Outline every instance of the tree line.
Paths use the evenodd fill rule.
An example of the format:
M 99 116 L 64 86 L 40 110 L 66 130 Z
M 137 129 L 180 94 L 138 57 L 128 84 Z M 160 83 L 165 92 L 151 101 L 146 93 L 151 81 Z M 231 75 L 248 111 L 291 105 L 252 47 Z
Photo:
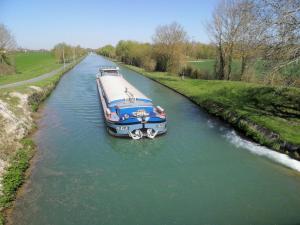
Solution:
M 196 78 L 205 79 L 238 80 L 250 82 L 257 82 L 274 85 L 300 86 L 300 0 L 220 0 L 212 13 L 212 17 L 206 27 L 212 43 L 206 44 L 190 41 L 188 35 L 183 26 L 175 22 L 167 25 L 158 26 L 155 31 L 151 43 L 142 43 L 130 40 L 122 40 L 116 46 L 108 45 L 98 49 L 98 53 L 108 57 L 115 58 L 125 63 L 145 68 L 150 71 L 166 71 L 175 74 L 184 75 Z M 213 63 L 212 74 L 205 70 L 197 68 L 187 62 L 191 60 L 210 59 Z
M 230 80 L 232 75 L 232 63 L 234 59 L 238 59 L 241 65 L 240 74 L 241 79 L 246 80 L 257 79 L 255 73 L 255 66 L 259 63 L 263 68 L 260 74 L 266 83 L 292 85 L 299 81 L 300 75 L 300 66 L 299 62 L 300 54 L 300 0 L 295 0 L 221 0 L 213 12 L 211 23 L 208 24 L 208 29 L 212 42 L 216 47 L 216 73 L 219 79 L 225 79 Z
M 200 71 L 188 65 L 188 60 L 211 59 L 216 57 L 216 50 L 214 44 L 206 44 L 189 40 L 189 38 L 183 26 L 175 22 L 157 27 L 152 38 L 152 43 L 143 43 L 131 40 L 120 40 L 115 47 L 111 45 L 106 45 L 98 49 L 97 53 L 110 58 L 115 58 L 124 63 L 144 68 L 148 71 L 154 71 L 169 72 L 173 74 L 183 74 L 195 78 L 206 78 L 205 71 Z
M 81 47 L 80 45 L 74 46 L 69 45 L 63 42 L 58 44 L 57 44 L 53 47 L 52 51 L 58 63 L 68 63 L 74 61 L 78 58 L 86 54 L 87 50 Z
M 151 71 L 155 70 L 160 71 L 179 72 L 181 66 L 185 61 L 186 54 L 189 50 L 186 44 L 188 40 L 187 34 L 184 29 L 180 24 L 174 22 L 174 23 L 157 27 L 157 28 L 153 37 L 153 43 L 141 43 L 136 41 L 128 40 L 120 40 L 115 48 L 111 45 L 107 45 L 99 49 L 98 48 L 98 53 L 109 57 L 114 57 L 127 64 L 138 66 L 146 69 Z

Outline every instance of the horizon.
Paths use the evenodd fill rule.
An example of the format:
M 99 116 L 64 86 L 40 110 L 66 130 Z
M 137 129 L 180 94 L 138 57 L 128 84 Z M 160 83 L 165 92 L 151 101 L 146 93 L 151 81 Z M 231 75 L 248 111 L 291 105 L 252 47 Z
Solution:
M 218 0 L 207 2 L 193 0 L 183 1 L 175 1 L 171 3 L 155 1 L 149 2 L 145 0 L 140 1 L 134 0 L 120 1 L 122 0 L 106 1 L 101 1 L 89 0 L 84 2 L 77 0 L 72 2 L 72 6 L 66 1 L 61 3 L 57 0 L 41 2 L 36 0 L 30 0 L 22 2 L 5 0 L 0 2 L 0 23 L 3 23 L 11 32 L 15 38 L 18 47 L 22 48 L 35 50 L 44 49 L 50 50 L 55 44 L 64 42 L 71 45 L 79 45 L 85 48 L 90 48 L 95 49 L 108 44 L 116 45 L 119 40 L 133 40 L 141 42 L 150 42 L 157 26 L 176 22 L 183 26 L 189 37 L 193 41 L 205 43 L 209 43 L 209 38 L 206 33 L 205 24 L 211 17 L 211 13 L 215 6 Z

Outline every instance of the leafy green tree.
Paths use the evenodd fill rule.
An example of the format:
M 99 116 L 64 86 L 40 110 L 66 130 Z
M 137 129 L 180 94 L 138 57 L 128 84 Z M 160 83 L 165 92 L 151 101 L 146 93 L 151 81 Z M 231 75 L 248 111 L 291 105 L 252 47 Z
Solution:
M 115 58 L 116 54 L 115 49 L 112 45 L 105 45 L 105 46 L 101 48 L 96 52 L 99 54 L 107 57 L 114 58 Z
M 185 62 L 185 54 L 186 52 L 185 45 L 188 39 L 187 34 L 183 27 L 175 22 L 170 24 L 157 27 L 155 33 L 153 37 L 154 47 L 154 56 L 156 60 L 157 64 L 156 65 L 156 69 L 160 71 L 167 71 L 175 73 L 178 73 Z
M 135 41 L 127 40 L 128 41 L 120 40 L 116 47 L 116 57 L 123 62 L 127 64 L 135 65 L 136 66 L 145 68 L 147 70 L 151 71 L 155 70 L 156 62 L 153 58 L 153 47 L 151 44 L 147 43 L 140 43 Z
M 75 47 L 72 46 L 65 43 L 60 43 L 56 45 L 55 45 L 52 51 L 58 63 L 68 63 L 85 54 L 86 54 L 87 51 L 79 45 Z

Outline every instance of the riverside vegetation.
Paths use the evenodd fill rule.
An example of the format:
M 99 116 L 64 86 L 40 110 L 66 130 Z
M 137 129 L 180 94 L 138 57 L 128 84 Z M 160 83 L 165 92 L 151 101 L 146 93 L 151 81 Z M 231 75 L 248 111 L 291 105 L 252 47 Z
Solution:
M 200 106 L 207 110 L 208 112 L 221 118 L 232 125 L 244 134 L 259 143 L 280 152 L 285 153 L 296 159 L 300 160 L 300 91 L 298 88 L 274 87 L 244 82 L 228 81 L 220 81 L 192 79 L 183 79 L 166 72 L 150 72 L 145 69 L 125 64 L 125 66 L 158 82 L 184 95 Z
M 179 92 L 204 108 L 210 113 L 220 117 L 257 142 L 267 146 L 277 151 L 285 153 L 296 159 L 300 160 L 300 58 L 299 45 L 300 41 L 299 28 L 300 19 L 299 8 L 299 1 L 295 0 L 285 1 L 239 0 L 235 1 L 224 0 L 219 2 L 212 14 L 212 19 L 207 25 L 207 30 L 212 42 L 208 44 L 202 44 L 190 40 L 183 26 L 175 22 L 167 25 L 158 26 L 154 33 L 151 43 L 141 43 L 130 40 L 122 40 L 115 46 L 107 45 L 97 50 L 98 54 L 118 60 L 135 70 Z
M 32 117 L 32 113 L 37 111 L 39 106 L 49 95 L 59 81 L 62 75 L 76 65 L 84 56 L 86 52 L 82 51 L 81 55 L 77 55 L 76 59 L 68 64 L 65 68 L 53 76 L 33 83 L 12 88 L 8 88 L 0 89 L 0 122 L 1 126 L 0 131 L 0 159 L 1 169 L 0 167 L 1 187 L 0 203 L 1 213 L 1 223 L 4 224 L 5 220 L 3 212 L 10 206 L 15 197 L 17 191 L 25 179 L 25 172 L 29 165 L 29 160 L 33 157 L 35 150 L 35 145 L 30 138 L 30 133 L 35 129 L 35 123 Z M 0 76 L 4 84 L 32 78 L 62 66 L 52 52 L 44 51 L 37 52 L 19 52 L 14 55 L 17 74 L 13 75 L 4 75 Z
M 175 22 L 157 27 L 152 38 L 152 43 L 141 43 L 131 40 L 121 40 L 116 46 L 106 45 L 98 50 L 99 54 L 112 58 L 116 57 L 124 63 L 144 68 L 149 71 L 159 71 L 188 76 L 192 78 L 212 80 L 211 79 L 240 81 L 263 84 L 270 86 L 277 86 L 300 87 L 300 37 L 299 33 L 300 13 L 300 6 L 298 0 L 281 1 L 275 0 L 266 1 L 262 0 L 222 0 L 217 5 L 211 15 L 211 19 L 206 26 L 211 43 L 207 44 L 200 43 L 190 39 L 183 26 Z
M 168 114 L 170 133 L 155 140 L 132 141 L 111 137 L 101 123 L 102 111 L 97 93 L 94 74 L 99 65 L 112 66 L 112 62 L 100 56 L 90 55 L 63 78 L 42 108 L 39 121 L 39 131 L 35 138 L 41 148 L 42 154 L 25 189 L 30 191 L 18 197 L 15 206 L 9 215 L 8 221 L 17 225 L 64 224 L 182 224 L 196 224 L 200 221 L 204 224 L 224 224 L 228 223 L 239 224 L 295 224 L 299 219 L 300 198 L 299 191 L 300 179 L 299 175 L 300 163 L 284 155 L 252 143 L 241 137 L 229 127 L 207 115 L 187 99 L 160 85 L 121 66 L 122 73 L 128 81 L 164 107 Z M 283 204 L 286 213 L 281 213 Z M 123 210 L 131 206 L 129 211 Z

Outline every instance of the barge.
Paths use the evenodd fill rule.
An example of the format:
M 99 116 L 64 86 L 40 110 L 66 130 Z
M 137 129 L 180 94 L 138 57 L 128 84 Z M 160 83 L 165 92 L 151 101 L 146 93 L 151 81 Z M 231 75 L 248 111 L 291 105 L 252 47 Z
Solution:
M 134 139 L 139 139 L 145 137 L 151 138 L 152 139 L 158 135 L 166 133 L 167 129 L 167 124 L 166 113 L 162 107 L 153 105 L 152 100 L 147 97 L 133 86 L 126 80 L 123 77 L 119 72 L 119 67 L 101 67 L 98 74 L 96 75 L 96 79 L 99 95 L 101 102 L 107 127 L 110 134 L 115 136 L 124 137 L 130 137 Z

